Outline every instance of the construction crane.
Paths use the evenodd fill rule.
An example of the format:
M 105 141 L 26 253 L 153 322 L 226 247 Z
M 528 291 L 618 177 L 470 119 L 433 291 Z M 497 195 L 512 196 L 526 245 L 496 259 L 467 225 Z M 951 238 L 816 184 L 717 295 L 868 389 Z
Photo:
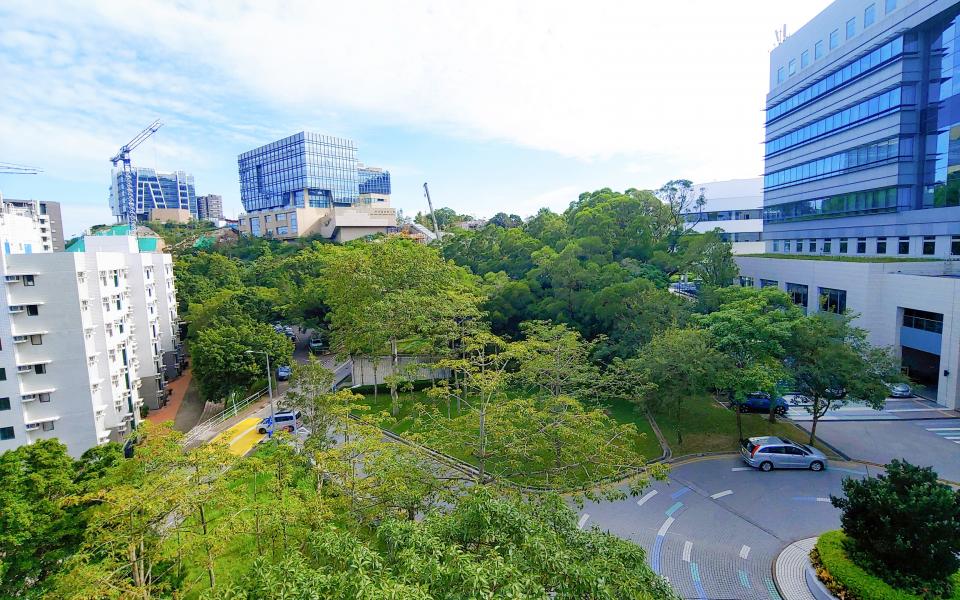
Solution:
M 42 170 L 34 167 L 3 162 L 0 162 L 0 174 L 16 174 L 35 175 L 43 172 Z
M 110 159 L 114 167 L 120 165 L 123 181 L 118 188 L 119 202 L 127 224 L 130 228 L 131 233 L 135 230 L 137 221 L 136 198 L 133 187 L 133 172 L 131 164 L 130 153 L 159 129 L 163 125 L 161 121 L 157 119 L 121 148 L 115 156 Z
M 438 224 L 434 211 L 432 204 L 431 198 L 429 193 L 428 184 L 425 182 L 423 185 L 430 212 L 430 214 L 434 228 L 435 235 L 437 240 L 440 240 L 441 236 L 440 230 Z

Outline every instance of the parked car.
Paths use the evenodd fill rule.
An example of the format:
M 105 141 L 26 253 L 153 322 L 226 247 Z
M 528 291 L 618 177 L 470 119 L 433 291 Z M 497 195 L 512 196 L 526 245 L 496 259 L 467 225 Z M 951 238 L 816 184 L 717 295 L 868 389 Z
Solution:
M 292 370 L 290 366 L 281 366 L 277 368 L 277 372 L 276 376 L 278 381 L 288 381 L 292 373 Z
M 283 430 L 291 432 L 295 432 L 299 427 L 301 423 L 301 411 L 283 411 L 275 414 L 273 418 L 269 417 L 264 418 L 258 425 L 257 430 L 259 434 L 265 434 Z
M 755 392 L 746 395 L 745 399 L 739 405 L 740 412 L 752 412 L 769 413 L 771 404 L 771 397 L 768 393 L 762 392 Z M 778 396 L 775 401 L 775 413 L 782 416 L 786 414 L 789 406 L 786 400 L 782 397 Z
M 890 396 L 894 398 L 909 398 L 914 396 L 911 386 L 905 383 L 898 383 L 896 384 L 887 384 L 890 391 Z
M 828 466 L 828 459 L 822 452 L 811 446 L 794 442 L 788 439 L 774 436 L 764 436 L 762 437 L 752 437 L 741 441 L 740 453 L 744 461 L 751 466 L 767 472 L 777 468 L 800 468 L 821 471 Z
M 314 335 L 309 341 L 308 346 L 310 351 L 315 354 L 319 354 L 323 352 L 328 348 L 327 343 L 325 337 L 318 335 Z

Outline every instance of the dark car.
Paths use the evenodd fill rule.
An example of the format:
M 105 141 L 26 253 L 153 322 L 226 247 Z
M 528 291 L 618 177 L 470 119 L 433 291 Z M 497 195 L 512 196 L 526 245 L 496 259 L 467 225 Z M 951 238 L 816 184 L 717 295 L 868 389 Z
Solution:
M 290 380 L 289 379 L 291 375 L 292 371 L 291 367 L 287 366 L 280 366 L 277 370 L 277 380 L 282 381 Z
M 741 412 L 752 412 L 769 413 L 771 405 L 771 396 L 764 392 L 754 392 L 746 395 L 745 399 L 738 405 Z M 785 399 L 778 396 L 775 401 L 775 413 L 782 416 L 786 414 L 789 406 Z

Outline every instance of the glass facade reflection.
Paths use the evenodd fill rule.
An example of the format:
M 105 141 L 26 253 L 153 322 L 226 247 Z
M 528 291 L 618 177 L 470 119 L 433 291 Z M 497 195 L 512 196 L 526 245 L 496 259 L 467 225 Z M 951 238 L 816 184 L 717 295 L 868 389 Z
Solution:
M 136 210 L 139 220 L 148 220 L 151 209 L 177 209 L 188 210 L 194 218 L 199 218 L 194 176 L 182 171 L 165 173 L 149 168 L 133 168 L 133 185 L 136 196 Z M 125 173 L 116 170 L 111 188 L 111 207 L 113 215 L 119 217 L 125 214 L 120 205 L 119 191 L 125 184 Z
M 237 158 L 241 190 L 241 201 L 246 212 L 287 207 L 304 207 L 324 208 L 355 205 L 364 186 L 388 191 L 379 193 L 390 193 L 390 177 L 387 171 L 360 167 L 357 160 L 357 146 L 352 140 L 308 132 L 302 132 L 242 154 Z M 378 176 L 370 175 L 375 170 Z
M 928 86 L 928 107 L 926 125 L 926 159 L 924 167 L 924 185 L 922 202 L 923 208 L 935 208 L 960 205 L 960 53 L 957 48 L 960 43 L 960 20 L 955 11 L 952 15 L 937 23 L 930 35 Z
M 379 168 L 361 167 L 358 170 L 359 186 L 359 194 L 391 194 L 391 180 L 389 171 L 385 171 Z

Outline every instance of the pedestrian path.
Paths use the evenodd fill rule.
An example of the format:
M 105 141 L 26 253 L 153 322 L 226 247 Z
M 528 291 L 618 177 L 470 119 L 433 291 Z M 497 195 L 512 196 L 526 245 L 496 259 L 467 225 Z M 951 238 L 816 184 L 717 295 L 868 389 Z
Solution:
M 809 554 L 816 542 L 817 537 L 813 537 L 796 541 L 785 548 L 776 559 L 774 573 L 777 584 L 784 600 L 815 600 L 806 583 L 806 570 L 809 566 Z
M 881 410 L 876 410 L 864 403 L 854 402 L 829 410 L 819 421 L 856 421 L 901 420 L 955 418 L 959 414 L 940 405 L 922 398 L 898 399 L 889 398 Z M 785 396 L 790 404 L 787 411 L 786 417 L 797 422 L 812 422 L 812 416 L 807 409 L 808 403 L 796 403 L 796 397 Z
M 261 419 L 258 417 L 251 417 L 242 420 L 216 436 L 213 441 L 224 441 L 228 446 L 230 453 L 239 456 L 245 455 L 265 437 L 266 435 L 258 433 L 256 429 Z
M 926 427 L 925 429 L 929 432 L 939 436 L 945 440 L 951 441 L 956 444 L 960 444 L 960 426 L 956 427 L 947 427 L 940 426 L 936 427 Z

